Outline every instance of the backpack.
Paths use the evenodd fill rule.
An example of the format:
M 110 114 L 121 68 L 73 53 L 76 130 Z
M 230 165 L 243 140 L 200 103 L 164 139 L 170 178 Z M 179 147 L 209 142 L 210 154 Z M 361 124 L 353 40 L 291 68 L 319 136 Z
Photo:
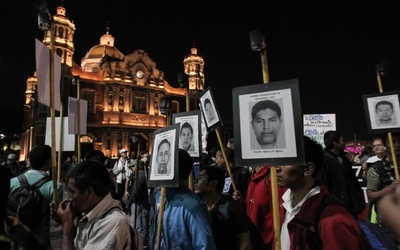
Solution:
M 40 225 L 44 215 L 48 208 L 47 207 L 43 208 L 43 199 L 42 194 L 39 189 L 43 184 L 51 180 L 51 177 L 47 175 L 40 179 L 32 185 L 29 184 L 24 174 L 17 176 L 21 186 L 17 188 L 11 192 L 8 198 L 7 214 L 18 219 L 22 224 L 26 226 L 32 231 L 38 229 Z
M 387 231 L 379 225 L 375 224 L 366 221 L 356 220 L 361 230 L 361 234 L 362 238 L 367 250 L 393 249 L 397 249 L 395 242 L 391 236 L 388 231 Z M 319 219 L 325 207 L 331 205 L 343 205 L 340 200 L 335 197 L 331 195 L 327 194 L 323 198 L 321 203 L 317 210 L 315 220 L 313 223 L 311 223 L 295 218 L 293 220 L 309 229 L 310 230 L 306 230 L 306 235 L 307 241 L 311 249 L 323 249 L 323 245 L 318 232 Z

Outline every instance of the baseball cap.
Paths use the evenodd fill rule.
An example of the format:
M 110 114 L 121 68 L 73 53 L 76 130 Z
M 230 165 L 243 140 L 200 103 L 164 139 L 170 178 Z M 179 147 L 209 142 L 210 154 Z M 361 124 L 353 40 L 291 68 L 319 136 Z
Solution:
M 120 154 L 128 152 L 127 150 L 123 148 L 123 149 L 120 150 Z

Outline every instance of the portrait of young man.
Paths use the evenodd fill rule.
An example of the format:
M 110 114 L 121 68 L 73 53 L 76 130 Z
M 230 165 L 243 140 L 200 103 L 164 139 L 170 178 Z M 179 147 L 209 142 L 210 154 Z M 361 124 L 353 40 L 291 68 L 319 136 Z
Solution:
M 171 173 L 171 170 L 169 164 L 170 157 L 171 143 L 166 139 L 164 139 L 159 143 L 156 157 L 157 167 L 157 174 L 166 175 Z
M 192 125 L 188 122 L 184 122 L 181 127 L 180 132 L 179 140 L 180 144 L 180 148 L 181 148 L 186 151 L 194 151 L 193 136 L 193 129 Z
M 206 98 L 204 101 L 205 112 L 208 123 L 209 123 L 213 122 L 216 118 L 216 115 L 213 109 L 213 106 L 209 98 Z
M 395 125 L 396 124 L 396 120 L 393 116 L 394 112 L 394 108 L 393 103 L 389 101 L 384 100 L 376 103 L 375 107 L 376 119 L 377 126 Z
M 251 149 L 272 149 L 281 148 L 285 145 L 279 145 L 278 141 L 278 137 L 283 123 L 281 107 L 275 102 L 271 100 L 263 100 L 258 102 L 252 107 L 251 112 L 251 127 L 256 139 L 251 142 Z

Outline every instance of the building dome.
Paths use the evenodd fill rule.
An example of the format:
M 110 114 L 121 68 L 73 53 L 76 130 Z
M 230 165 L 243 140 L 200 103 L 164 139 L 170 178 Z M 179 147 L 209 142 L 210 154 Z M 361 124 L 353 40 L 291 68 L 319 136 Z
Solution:
M 101 59 L 105 56 L 107 56 L 115 59 L 122 60 L 124 56 L 117 48 L 112 46 L 106 45 L 100 45 L 93 46 L 85 56 L 84 59 L 94 59 L 98 58 Z
M 109 33 L 109 28 L 107 28 L 107 33 L 100 37 L 100 44 L 94 46 L 88 51 L 84 57 L 81 62 L 81 67 L 83 71 L 90 72 L 96 72 L 100 69 L 100 65 L 102 58 L 106 57 L 112 60 L 123 60 L 124 54 L 119 51 L 114 45 L 115 38 Z

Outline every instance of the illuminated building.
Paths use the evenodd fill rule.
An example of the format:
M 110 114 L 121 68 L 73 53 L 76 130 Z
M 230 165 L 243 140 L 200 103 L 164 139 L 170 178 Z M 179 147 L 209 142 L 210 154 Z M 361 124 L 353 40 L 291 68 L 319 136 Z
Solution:
M 79 65 L 73 61 L 75 46 L 73 42 L 73 36 L 75 32 L 75 25 L 66 17 L 66 10 L 63 6 L 59 6 L 54 16 L 55 28 L 55 52 L 61 57 L 62 63 L 61 92 L 63 103 L 63 117 L 67 114 L 67 103 L 68 96 L 77 97 L 77 87 L 71 84 L 73 77 L 78 76 L 80 83 L 80 98 L 88 101 L 87 130 L 87 135 L 81 135 L 81 156 L 93 149 L 102 150 L 107 157 L 113 158 L 118 156 L 118 150 L 125 147 L 135 151 L 139 142 L 142 150 L 151 151 L 154 131 L 166 126 L 167 117 L 160 112 L 160 99 L 168 96 L 172 101 L 171 109 L 173 113 L 186 111 L 185 102 L 185 89 L 172 87 L 164 77 L 164 72 L 158 69 L 156 64 L 145 50 L 138 49 L 129 54 L 123 54 L 114 46 L 115 38 L 111 35 L 108 26 L 105 34 L 101 36 L 99 44 L 92 47 L 86 54 Z M 26 87 L 25 116 L 21 144 L 20 159 L 25 159 L 28 152 L 35 144 L 41 144 L 45 143 L 46 117 L 50 116 L 50 109 L 37 102 L 36 94 L 36 74 L 27 80 Z M 184 61 L 184 72 L 188 75 L 191 97 L 190 103 L 192 108 L 196 108 L 196 98 L 203 89 L 204 83 L 204 59 L 197 54 L 197 49 L 193 47 L 190 54 Z M 49 46 L 50 42 L 49 30 L 44 35 L 43 43 Z M 55 117 L 59 117 L 58 111 Z

